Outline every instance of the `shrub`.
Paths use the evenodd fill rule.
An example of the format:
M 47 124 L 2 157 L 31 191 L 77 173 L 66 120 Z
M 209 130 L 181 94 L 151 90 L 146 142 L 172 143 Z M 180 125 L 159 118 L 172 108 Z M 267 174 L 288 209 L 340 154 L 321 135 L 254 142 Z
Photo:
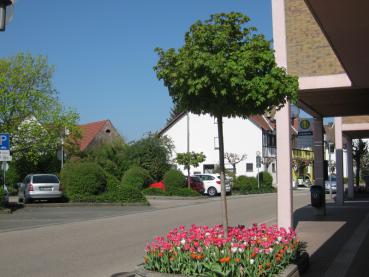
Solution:
M 129 187 L 127 186 L 132 186 L 140 190 L 141 190 L 148 187 L 152 182 L 153 184 L 153 180 L 148 171 L 140 167 L 136 166 L 132 166 L 131 168 L 126 171 L 123 177 L 121 182 L 122 186 Z
M 120 183 L 118 179 L 113 175 L 109 173 L 104 173 L 106 174 L 107 186 L 107 190 L 108 192 L 112 192 L 118 190 L 120 186 Z
M 146 169 L 155 180 L 161 180 L 165 172 L 171 168 L 170 158 L 171 154 L 171 150 L 173 147 L 172 143 L 169 138 L 165 136 L 161 137 L 155 134 L 149 134 L 149 135 L 137 141 L 132 142 L 128 145 L 125 157 L 125 164 L 129 166 L 134 164 Z
M 104 170 L 100 166 L 93 162 L 73 162 L 66 164 L 61 172 L 61 181 L 65 189 L 66 196 L 72 200 L 73 200 L 84 195 L 97 195 L 103 193 L 106 189 L 106 179 Z
M 259 179 L 261 187 L 272 187 L 273 179 L 272 175 L 268 172 L 267 171 L 263 171 L 259 173 Z
M 242 175 L 237 177 L 234 183 L 233 188 L 234 191 L 238 191 L 244 193 L 248 191 L 250 191 L 254 189 L 258 189 L 257 179 L 254 177 L 250 177 Z
M 158 188 L 154 188 L 148 187 L 150 188 L 147 188 L 143 190 L 142 191 L 143 194 L 146 195 L 164 196 L 167 195 L 166 192 Z
M 4 201 L 5 193 L 4 189 L 2 185 L 0 185 L 0 209 L 4 207 Z
M 166 192 L 168 196 L 178 196 L 187 197 L 196 196 L 200 196 L 200 194 L 196 191 L 193 190 L 186 187 L 169 187 Z
M 113 192 L 108 192 L 103 195 L 99 196 L 100 200 L 100 202 L 110 202 L 129 203 L 147 203 L 147 201 L 145 197 L 139 189 L 135 187 L 131 186 L 120 186 L 119 189 Z
M 185 181 L 185 177 L 180 170 L 171 169 L 166 172 L 164 176 L 163 181 L 165 185 L 167 191 L 175 187 L 180 188 L 182 188 L 186 186 Z

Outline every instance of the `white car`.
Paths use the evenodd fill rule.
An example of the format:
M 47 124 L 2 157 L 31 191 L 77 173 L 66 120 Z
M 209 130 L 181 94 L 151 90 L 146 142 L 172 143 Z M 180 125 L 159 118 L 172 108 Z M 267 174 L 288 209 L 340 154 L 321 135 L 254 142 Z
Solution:
M 204 193 L 209 195 L 210 196 L 215 196 L 221 193 L 221 183 L 220 176 L 217 174 L 196 174 L 195 176 L 199 177 L 203 182 L 204 184 Z M 231 184 L 230 180 L 226 179 L 225 183 L 226 193 L 230 194 L 231 192 Z
M 325 191 L 326 193 L 330 193 L 331 190 L 333 194 L 337 192 L 337 188 L 336 177 L 335 175 L 331 175 L 331 180 L 329 180 L 329 177 L 325 182 Z

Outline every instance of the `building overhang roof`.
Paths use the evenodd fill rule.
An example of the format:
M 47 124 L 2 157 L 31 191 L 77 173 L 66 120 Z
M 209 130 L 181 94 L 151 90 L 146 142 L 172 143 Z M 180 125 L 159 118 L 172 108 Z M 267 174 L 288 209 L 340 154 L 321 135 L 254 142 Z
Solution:
M 344 88 L 333 88 L 306 90 L 299 90 L 299 101 L 298 105 L 304 109 L 307 112 L 314 116 L 330 117 L 339 116 L 346 116 L 365 115 L 369 113 L 369 88 L 357 88 L 348 87 Z
M 358 88 L 369 88 L 369 80 L 367 73 L 369 66 L 369 57 L 368 53 L 369 37 L 369 19 L 368 15 L 369 7 L 369 0 L 355 0 L 354 2 L 349 0 L 305 0 L 305 1 L 326 37 L 332 48 L 342 65 L 354 86 Z
M 306 3 L 327 39 L 336 55 L 343 67 L 350 81 L 348 82 L 341 78 L 346 84 L 339 84 L 338 86 L 330 85 L 326 87 L 302 89 L 300 87 L 298 105 L 312 115 L 325 117 L 362 115 L 369 114 L 369 80 L 367 73 L 369 66 L 369 54 L 368 50 L 369 40 L 369 18 L 366 13 L 369 9 L 369 1 L 365 0 L 358 0 L 354 2 L 347 0 L 305 0 Z

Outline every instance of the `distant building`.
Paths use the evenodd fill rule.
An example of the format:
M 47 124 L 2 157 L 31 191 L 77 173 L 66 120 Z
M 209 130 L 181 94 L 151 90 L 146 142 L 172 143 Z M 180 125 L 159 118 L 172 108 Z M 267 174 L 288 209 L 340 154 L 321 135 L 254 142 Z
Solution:
M 225 153 L 233 153 L 239 156 L 246 155 L 246 158 L 236 165 L 236 175 L 256 176 L 258 170 L 256 167 L 256 155 L 258 151 L 263 158 L 270 158 L 267 164 L 263 164 L 259 171 L 267 170 L 274 175 L 276 170 L 275 163 L 275 139 L 274 128 L 268 119 L 261 114 L 256 116 L 251 116 L 247 119 L 238 117 L 234 118 L 223 118 L 224 149 Z M 217 122 L 216 119 L 208 114 L 202 115 L 196 115 L 189 112 L 189 130 L 187 130 L 187 113 L 182 113 L 175 118 L 163 129 L 159 133 L 159 135 L 165 135 L 172 139 L 174 146 L 172 157 L 175 158 L 177 153 L 187 152 L 187 131 L 189 131 L 190 140 L 189 147 L 189 151 L 202 152 L 206 155 L 206 160 L 196 168 L 191 168 L 191 173 L 212 173 L 219 164 L 219 149 Z M 232 165 L 225 160 L 225 168 L 231 171 L 233 170 Z M 177 166 L 185 173 L 183 166 Z
M 81 152 L 87 151 L 93 149 L 93 148 L 103 144 L 111 144 L 114 140 L 119 140 L 124 141 L 113 125 L 110 120 L 103 120 L 99 121 L 85 124 L 79 126 L 81 130 L 81 138 L 78 143 L 79 143 L 79 147 Z

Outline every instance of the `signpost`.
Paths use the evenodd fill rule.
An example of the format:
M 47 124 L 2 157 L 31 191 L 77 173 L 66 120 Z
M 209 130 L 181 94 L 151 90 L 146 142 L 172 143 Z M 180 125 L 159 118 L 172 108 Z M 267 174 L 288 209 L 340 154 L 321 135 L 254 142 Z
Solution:
M 5 178 L 6 172 L 9 166 L 7 163 L 7 162 L 12 160 L 12 156 L 10 154 L 10 138 L 9 134 L 5 133 L 0 133 L 0 162 L 2 162 L 1 168 L 3 171 L 3 183 L 5 186 Z
M 260 189 L 260 182 L 259 169 L 261 166 L 261 158 L 260 153 L 261 155 L 260 151 L 257 151 L 256 154 L 256 161 L 257 173 L 258 189 Z

